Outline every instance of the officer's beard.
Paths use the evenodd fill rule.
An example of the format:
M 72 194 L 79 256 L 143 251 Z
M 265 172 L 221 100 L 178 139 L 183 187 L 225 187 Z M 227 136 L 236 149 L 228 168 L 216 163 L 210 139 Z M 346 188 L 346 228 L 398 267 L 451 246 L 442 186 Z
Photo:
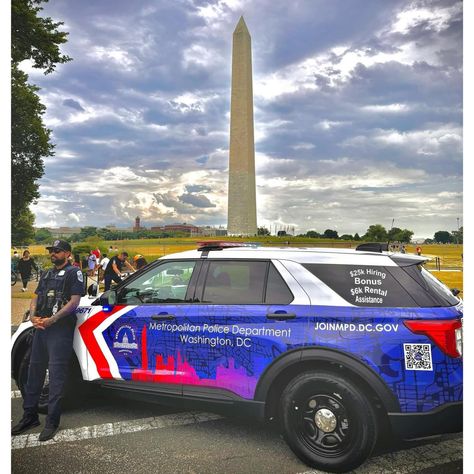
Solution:
M 51 261 L 53 264 L 54 265 L 59 267 L 63 265 L 66 261 L 66 258 L 58 258 L 53 256 L 52 258 L 51 256 Z

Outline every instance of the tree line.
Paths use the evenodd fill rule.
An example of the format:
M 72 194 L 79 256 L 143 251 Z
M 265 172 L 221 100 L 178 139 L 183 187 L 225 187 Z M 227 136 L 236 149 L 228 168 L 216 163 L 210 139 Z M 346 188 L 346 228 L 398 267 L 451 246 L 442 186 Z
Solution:
M 327 229 L 322 233 L 312 230 L 305 233 L 296 236 L 317 239 L 332 239 L 352 241 L 390 242 L 409 243 L 413 235 L 413 231 L 406 229 L 393 228 L 387 231 L 381 224 L 370 225 L 365 234 L 361 236 L 357 233 L 353 235 L 349 234 L 344 234 L 340 236 L 336 230 Z M 188 237 L 189 234 L 181 232 L 173 232 L 153 231 L 144 229 L 139 231 L 123 231 L 116 229 L 100 228 L 92 226 L 81 227 L 79 232 L 71 235 L 68 239 L 72 242 L 84 242 L 92 239 L 95 240 L 108 241 L 142 239 L 171 238 Z M 463 243 L 463 226 L 457 231 L 439 231 L 434 234 L 433 239 L 426 239 L 425 243 Z M 34 238 L 25 243 L 32 243 L 33 241 L 39 244 L 52 242 L 54 240 L 51 232 L 45 228 L 38 228 L 34 234 Z M 258 236 L 270 236 L 270 231 L 264 227 L 258 227 Z M 291 237 L 285 234 L 280 237 Z
M 408 229 L 402 229 L 397 227 L 393 227 L 388 230 L 381 224 L 375 224 L 369 226 L 365 234 L 361 236 L 357 233 L 353 234 L 343 234 L 339 236 L 338 231 L 330 229 L 326 229 L 322 234 L 314 230 L 310 230 L 303 234 L 298 234 L 297 237 L 306 237 L 318 239 L 332 239 L 352 241 L 390 242 L 410 243 L 413 236 L 414 232 Z M 426 239 L 425 243 L 463 243 L 463 226 L 457 231 L 438 231 L 434 234 L 433 239 Z M 264 227 L 258 227 L 258 235 L 270 235 L 270 231 Z M 284 231 L 279 231 L 278 235 L 283 237 L 289 235 Z

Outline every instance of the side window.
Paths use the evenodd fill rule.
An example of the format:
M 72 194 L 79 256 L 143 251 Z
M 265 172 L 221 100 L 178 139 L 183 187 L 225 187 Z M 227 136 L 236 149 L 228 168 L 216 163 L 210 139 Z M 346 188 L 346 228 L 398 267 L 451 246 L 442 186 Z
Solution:
M 282 277 L 276 269 L 273 264 L 270 264 L 267 283 L 265 299 L 265 304 L 280 305 L 289 304 L 294 299 L 293 295 L 287 286 L 285 282 Z
M 176 261 L 174 262 L 166 262 L 148 271 L 122 288 L 118 296 L 118 304 L 127 304 L 131 305 L 146 304 L 186 302 L 185 296 L 195 265 L 195 261 Z
M 265 278 L 268 263 L 257 261 L 218 261 L 214 262 L 210 262 L 204 287 L 203 300 L 204 303 L 218 304 L 262 304 Z
M 415 307 L 419 306 L 410 295 L 406 289 L 397 281 L 388 269 L 382 266 L 313 264 L 302 265 L 347 301 L 357 306 L 382 307 Z

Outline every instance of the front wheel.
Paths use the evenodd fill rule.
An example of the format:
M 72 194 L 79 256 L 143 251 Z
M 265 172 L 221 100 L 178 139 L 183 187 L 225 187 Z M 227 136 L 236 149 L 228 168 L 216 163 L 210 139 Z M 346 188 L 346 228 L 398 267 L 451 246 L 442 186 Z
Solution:
M 364 462 L 373 450 L 377 437 L 377 421 L 375 413 L 365 393 L 351 381 L 329 372 L 304 372 L 296 377 L 287 385 L 282 394 L 280 407 L 285 439 L 292 450 L 300 459 L 310 466 L 323 470 L 335 472 L 345 472 L 354 469 Z

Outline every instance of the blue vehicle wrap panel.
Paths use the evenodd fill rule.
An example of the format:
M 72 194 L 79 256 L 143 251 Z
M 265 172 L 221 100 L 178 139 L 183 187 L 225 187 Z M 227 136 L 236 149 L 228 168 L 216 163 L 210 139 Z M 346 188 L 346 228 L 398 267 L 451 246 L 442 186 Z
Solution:
M 116 319 L 102 334 L 117 364 L 121 377 L 126 380 L 130 380 L 212 387 L 227 389 L 245 399 L 253 399 L 259 378 L 275 359 L 287 351 L 310 346 L 335 349 L 351 354 L 376 372 L 399 399 L 402 412 L 426 412 L 445 403 L 460 401 L 462 397 L 462 360 L 448 357 L 425 336 L 412 333 L 402 324 L 405 319 L 450 319 L 462 317 L 462 313 L 456 308 L 381 308 L 298 306 L 292 305 L 277 308 L 294 312 L 297 317 L 284 321 L 268 320 L 266 315 L 279 309 L 263 305 L 182 305 L 138 306 Z M 403 344 L 429 345 L 430 356 L 428 370 L 407 370 Z M 171 321 L 156 321 L 151 318 L 161 309 L 176 317 Z

